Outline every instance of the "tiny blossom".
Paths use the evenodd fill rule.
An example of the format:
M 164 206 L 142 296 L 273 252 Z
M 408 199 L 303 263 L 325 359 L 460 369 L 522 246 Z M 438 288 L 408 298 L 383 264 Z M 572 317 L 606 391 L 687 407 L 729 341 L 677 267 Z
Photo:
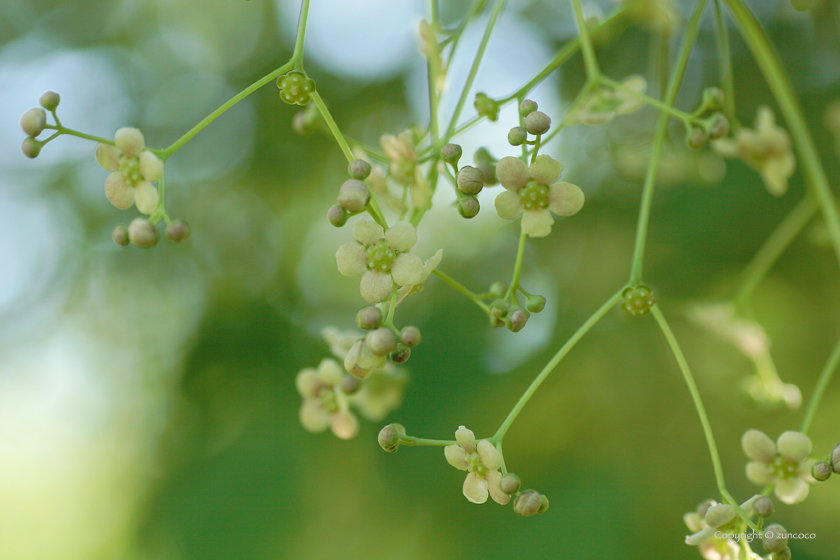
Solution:
M 773 112 L 768 106 L 760 106 L 757 111 L 755 129 L 741 128 L 733 138 L 725 138 L 713 141 L 711 145 L 715 152 L 724 157 L 741 159 L 750 167 L 759 173 L 768 191 L 775 196 L 781 196 L 787 191 L 789 179 L 795 170 L 796 164 L 788 134 L 784 129 L 776 125 Z
M 726 523 L 721 527 L 711 527 L 706 523 L 705 518 L 707 511 L 717 505 L 713 500 L 700 504 L 696 511 L 686 513 L 683 517 L 684 522 L 693 535 L 686 537 L 686 544 L 697 545 L 701 554 L 706 560 L 738 560 L 740 547 L 734 540 L 715 537 L 716 532 L 726 533 L 735 532 L 726 530 Z
M 375 222 L 360 219 L 353 225 L 353 234 L 358 243 L 348 243 L 340 246 L 336 254 L 337 265 L 341 274 L 350 277 L 362 274 L 360 289 L 362 297 L 369 303 L 378 303 L 388 298 L 395 282 L 398 286 L 413 286 L 422 282 L 424 267 L 423 261 L 416 255 L 406 252 L 416 244 L 416 233 L 413 225 L 406 221 L 399 222 L 385 231 Z
M 584 101 L 583 105 L 567 117 L 567 124 L 573 124 L 598 125 L 608 123 L 617 115 L 629 114 L 640 110 L 644 105 L 644 101 L 639 97 L 625 91 L 604 87 L 597 90 Z M 626 78 L 622 81 L 622 85 L 635 92 L 644 93 L 647 88 L 647 82 L 642 76 L 634 75 Z
M 473 432 L 461 425 L 455 434 L 457 444 L 445 447 L 445 456 L 448 462 L 457 469 L 468 472 L 463 488 L 463 494 L 471 502 L 479 504 L 486 502 L 489 495 L 493 500 L 502 505 L 508 504 L 510 496 L 501 490 L 500 483 L 502 475 L 499 470 L 503 461 L 502 455 L 493 444 L 485 439 L 477 443 Z
M 334 359 L 323 359 L 317 369 L 305 368 L 298 373 L 296 380 L 297 389 L 303 400 L 299 416 L 301 423 L 306 430 L 315 433 L 323 432 L 329 427 L 337 437 L 344 439 L 350 439 L 358 433 L 358 421 L 353 413 L 349 409 L 346 395 L 344 395 L 339 386 L 344 373 L 340 365 Z
M 576 213 L 583 207 L 584 195 L 580 188 L 570 183 L 564 182 L 556 182 L 560 177 L 563 167 L 561 163 L 546 155 L 539 155 L 529 168 L 520 160 L 510 156 L 502 158 L 496 166 L 496 174 L 499 181 L 506 189 L 495 198 L 495 205 L 498 215 L 504 219 L 513 219 L 522 214 L 521 229 L 522 233 L 534 237 L 544 237 L 548 235 L 554 222 L 551 212 L 561 216 L 570 216 Z
M 418 163 L 418 156 L 415 145 L 414 134 L 411 130 L 404 130 L 395 136 L 386 134 L 380 137 L 380 145 L 384 153 L 390 161 L 389 169 L 390 175 L 395 181 L 410 187 L 412 202 L 415 207 L 425 207 L 431 200 L 432 190 Z
M 813 480 L 810 475 L 811 462 L 806 461 L 812 448 L 812 443 L 809 437 L 799 432 L 787 431 L 781 434 L 775 444 L 768 436 L 759 430 L 751 429 L 746 432 L 742 438 L 742 447 L 747 457 L 752 460 L 746 464 L 746 477 L 757 485 L 775 485 L 775 494 L 786 504 L 793 504 L 803 501 L 809 493 L 809 483 Z
M 96 149 L 96 160 L 105 169 L 112 172 L 106 180 L 105 189 L 107 198 L 116 208 L 125 209 L 136 203 L 138 209 L 141 213 L 151 215 L 158 206 L 159 196 L 157 189 L 151 183 L 158 181 L 163 175 L 163 162 L 154 154 L 145 148 L 145 142 L 142 132 L 135 128 L 119 128 L 115 135 L 115 145 L 100 143 Z

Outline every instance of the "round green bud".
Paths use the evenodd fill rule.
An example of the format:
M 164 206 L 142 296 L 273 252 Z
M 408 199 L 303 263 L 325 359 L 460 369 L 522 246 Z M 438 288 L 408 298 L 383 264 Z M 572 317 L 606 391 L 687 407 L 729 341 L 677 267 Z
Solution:
M 506 325 L 504 319 L 495 317 L 491 315 L 490 318 L 490 326 L 494 328 L 499 328 Z
M 548 510 L 549 505 L 549 501 L 547 497 L 545 495 L 541 495 L 541 504 L 538 513 L 541 514 Z
M 513 332 L 517 332 L 521 330 L 526 325 L 528 318 L 527 312 L 520 309 L 516 309 L 510 316 L 510 320 L 507 324 L 507 328 Z
M 393 423 L 384 427 L 380 432 L 378 436 L 378 442 L 382 449 L 390 453 L 394 453 L 397 451 L 400 444 L 400 437 L 405 435 L 405 429 L 401 424 Z
M 512 128 L 511 128 L 508 134 L 508 142 L 513 146 L 518 146 L 522 144 L 526 141 L 527 137 L 527 131 L 522 127 L 517 126 Z
M 38 156 L 44 144 L 29 136 L 23 140 L 21 148 L 24 155 L 29 158 L 32 159 Z
M 686 138 L 686 145 L 690 148 L 694 149 L 698 149 L 704 146 L 707 142 L 709 138 L 708 134 L 701 128 L 693 128 L 687 133 Z
M 46 91 L 40 98 L 40 103 L 42 107 L 50 111 L 55 111 L 60 101 L 60 97 L 58 93 L 51 91 Z
M 347 374 L 342 376 L 339 386 L 343 392 L 347 395 L 351 395 L 356 393 L 360 389 L 362 384 L 361 380 L 351 375 Z
M 758 497 L 753 504 L 753 509 L 759 516 L 763 517 L 767 517 L 773 514 L 775 510 L 774 503 L 772 499 L 766 496 Z
M 766 527 L 764 530 L 762 541 L 766 551 L 772 553 L 777 553 L 783 551 L 787 546 L 788 540 L 786 536 L 787 532 L 785 528 L 779 524 L 773 524 Z
M 125 246 L 129 245 L 130 241 L 129 236 L 129 232 L 127 227 L 123 225 L 119 225 L 113 230 L 112 235 L 113 240 L 120 246 Z
M 538 111 L 534 111 L 525 118 L 525 127 L 528 133 L 535 135 L 539 135 L 543 134 L 549 130 L 551 124 L 551 120 L 545 113 Z
M 148 220 L 144 218 L 135 218 L 130 224 L 128 228 L 128 235 L 131 242 L 135 245 L 142 248 L 149 248 L 155 246 L 158 240 L 158 235 L 155 226 Z
M 370 164 L 364 160 L 356 159 L 348 165 L 348 173 L 353 179 L 362 180 L 366 179 L 370 174 L 372 169 Z
M 791 560 L 792 555 L 790 547 L 787 547 L 780 552 L 771 554 L 771 560 Z
M 520 103 L 519 108 L 519 114 L 524 118 L 538 109 L 538 104 L 534 101 L 529 99 L 525 99 Z
M 840 474 L 840 444 L 839 442 L 832 451 L 830 459 L 833 470 L 835 474 Z
M 458 173 L 456 182 L 460 191 L 468 195 L 476 195 L 483 189 L 484 183 L 484 177 L 482 172 L 477 168 L 470 166 L 463 166 Z
M 368 334 L 365 340 L 366 346 L 375 354 L 379 356 L 385 356 L 396 349 L 398 341 L 397 337 L 392 330 L 386 327 L 382 327 L 374 330 Z
M 181 242 L 185 240 L 190 236 L 191 230 L 189 224 L 181 220 L 174 220 L 167 226 L 166 233 L 168 239 L 173 242 Z
M 491 304 L 490 309 L 490 315 L 495 318 L 500 319 L 506 316 L 508 312 L 508 305 L 501 301 L 496 301 Z
M 828 462 L 824 461 L 818 461 L 812 465 L 811 472 L 812 477 L 816 480 L 821 482 L 828 480 L 832 473 L 832 466 Z
M 46 112 L 41 108 L 33 108 L 26 111 L 22 116 L 20 120 L 20 126 L 27 135 L 34 138 L 40 134 L 44 129 L 46 125 Z
M 727 524 L 735 518 L 736 512 L 732 506 L 728 504 L 717 504 L 710 507 L 707 511 L 704 518 L 706 524 L 710 527 L 717 528 Z
M 714 111 L 723 108 L 725 99 L 724 91 L 717 87 L 708 87 L 703 92 L 703 96 L 702 107 L 707 111 Z
M 349 179 L 343 183 L 339 191 L 338 200 L 339 204 L 347 211 L 353 213 L 357 213 L 363 211 L 369 202 L 371 197 L 369 189 L 365 183 L 357 179 Z
M 382 319 L 382 313 L 376 306 L 369 306 L 362 309 L 357 313 L 356 320 L 357 326 L 362 329 L 367 330 L 372 330 L 378 327 Z
M 717 113 L 711 118 L 712 122 L 710 127 L 709 134 L 710 138 L 714 140 L 726 137 L 729 134 L 730 128 L 729 122 L 723 113 Z
M 500 298 L 504 297 L 507 293 L 509 286 L 506 282 L 500 281 L 496 281 L 491 284 L 489 288 L 489 292 L 492 296 L 496 298 Z
M 442 147 L 440 153 L 444 161 L 454 166 L 456 166 L 462 155 L 462 149 L 460 145 L 452 143 L 449 143 Z
M 388 355 L 392 363 L 397 364 L 402 364 L 408 361 L 410 357 L 411 353 L 411 349 L 406 346 L 402 344 L 398 344 L 396 349 Z
M 480 205 L 477 199 L 473 196 L 467 196 L 457 201 L 457 208 L 460 215 L 466 219 L 470 219 L 476 216 L 480 210 Z
M 477 112 L 480 116 L 487 117 L 491 122 L 495 122 L 498 118 L 499 107 L 496 101 L 490 98 L 485 94 L 480 92 L 476 94 L 474 105 Z
M 403 328 L 401 332 L 401 339 L 403 343 L 410 348 L 417 347 L 420 343 L 422 339 L 421 333 L 419 329 L 413 326 L 408 326 Z
M 345 209 L 339 204 L 334 204 L 328 211 L 328 219 L 331 224 L 336 227 L 341 227 L 346 224 L 349 215 Z
M 533 490 L 524 490 L 514 501 L 514 505 L 513 506 L 515 513 L 527 517 L 533 516 L 539 512 L 542 506 L 542 496 L 537 492 Z
M 538 313 L 542 311 L 545 307 L 546 301 L 545 297 L 538 295 L 532 295 L 526 297 L 526 306 L 527 310 L 533 313 Z
M 500 489 L 505 493 L 511 495 L 515 494 L 521 487 L 521 481 L 517 474 L 509 473 L 502 477 L 500 481 Z

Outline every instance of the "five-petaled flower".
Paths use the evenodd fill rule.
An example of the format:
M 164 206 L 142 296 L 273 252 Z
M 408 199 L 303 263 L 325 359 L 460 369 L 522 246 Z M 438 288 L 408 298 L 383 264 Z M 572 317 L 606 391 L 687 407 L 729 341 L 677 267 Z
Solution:
M 96 149 L 96 160 L 105 169 L 112 172 L 106 180 L 105 190 L 108 200 L 118 209 L 126 209 L 136 203 L 138 209 L 141 213 L 149 215 L 155 211 L 159 202 L 158 190 L 151 183 L 159 180 L 163 175 L 163 162 L 153 153 L 145 148 L 145 141 L 142 132 L 136 128 L 126 127 L 117 130 L 115 134 L 115 145 L 100 143 Z
M 811 462 L 806 461 L 812 448 L 812 442 L 808 436 L 799 432 L 787 431 L 781 434 L 775 444 L 766 434 L 758 430 L 752 429 L 746 432 L 742 438 L 742 447 L 747 457 L 752 460 L 746 464 L 746 478 L 759 485 L 775 485 L 775 493 L 784 503 L 791 504 L 803 501 L 809 493 L 810 472 Z
M 353 235 L 358 243 L 345 243 L 337 249 L 336 258 L 339 271 L 346 276 L 355 276 L 363 274 L 360 286 L 361 295 L 367 302 L 372 304 L 384 301 L 391 293 L 394 282 L 399 286 L 415 286 L 423 280 L 424 264 L 421 258 L 416 255 L 406 252 L 414 246 L 417 239 L 414 227 L 407 221 L 399 222 L 385 231 L 375 222 L 360 219 L 353 225 Z
M 446 446 L 444 450 L 447 461 L 457 469 L 469 472 L 463 486 L 463 494 L 471 502 L 479 504 L 486 502 L 489 494 L 497 503 L 504 505 L 509 502 L 510 496 L 502 491 L 499 484 L 502 476 L 499 469 L 502 465 L 503 459 L 501 454 L 492 443 L 487 440 L 482 440 L 477 443 L 473 432 L 461 425 L 454 435 L 458 444 Z
M 624 79 L 620 84 L 626 89 L 615 89 L 604 87 L 597 90 L 584 101 L 583 105 L 572 113 L 567 119 L 568 124 L 598 125 L 608 123 L 617 115 L 629 114 L 640 110 L 644 105 L 644 101 L 641 97 L 630 92 L 644 93 L 647 88 L 647 82 L 642 76 L 634 75 Z
M 341 381 L 345 374 L 342 367 L 333 359 L 323 359 L 317 369 L 305 368 L 298 373 L 296 380 L 297 389 L 303 400 L 299 416 L 302 426 L 308 431 L 315 433 L 323 432 L 329 427 L 336 436 L 342 439 L 351 439 L 357 434 L 359 426 L 357 416 L 350 410 L 347 397 L 340 388 Z
M 503 158 L 496 165 L 496 174 L 499 181 L 506 190 L 498 195 L 495 200 L 496 213 L 504 219 L 512 219 L 522 214 L 521 229 L 522 233 L 534 237 L 543 237 L 548 235 L 554 222 L 551 211 L 560 216 L 570 216 L 576 213 L 583 207 L 584 195 L 581 189 L 575 185 L 565 182 L 555 182 L 560 178 L 563 167 L 561 163 L 546 155 L 539 155 L 528 168 L 520 159 L 508 156 Z

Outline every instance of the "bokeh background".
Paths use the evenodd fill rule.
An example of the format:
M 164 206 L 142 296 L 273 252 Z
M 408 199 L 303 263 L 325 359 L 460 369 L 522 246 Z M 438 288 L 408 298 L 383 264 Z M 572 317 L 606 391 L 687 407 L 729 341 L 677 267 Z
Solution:
M 143 250 L 115 246 L 109 232 L 136 215 L 114 209 L 102 195 L 106 173 L 94 162 L 92 142 L 60 138 L 32 162 L 21 155 L 18 119 L 48 88 L 62 94 L 59 115 L 67 126 L 108 137 L 120 126 L 139 126 L 151 146 L 164 147 L 240 89 L 284 63 L 291 54 L 298 9 L 297 0 L 83 0 L 0 2 L 0 434 L 0 558 L 11 560 L 182 560 L 510 558 L 700 558 L 684 541 L 682 514 L 716 493 L 709 456 L 687 390 L 654 320 L 610 313 L 567 357 L 528 405 L 504 440 L 508 467 L 552 500 L 548 513 L 527 520 L 494 503 L 474 507 L 461 494 L 463 474 L 447 465 L 439 448 L 407 448 L 389 456 L 376 445 L 379 426 L 366 423 L 353 441 L 306 433 L 299 424 L 295 374 L 330 354 L 318 334 L 327 324 L 348 329 L 361 305 L 357 281 L 339 276 L 332 254 L 351 234 L 331 227 L 324 216 L 344 178 L 345 162 L 331 138 L 294 135 L 291 108 L 270 84 L 222 116 L 168 161 L 167 210 L 193 225 L 190 241 Z M 388 417 L 418 436 L 449 439 L 461 423 L 488 437 L 552 353 L 628 276 L 640 189 L 639 174 L 656 113 L 648 109 L 600 128 L 568 128 L 547 150 L 566 164 L 565 178 L 586 190 L 587 204 L 576 217 L 559 221 L 550 237 L 528 243 L 523 284 L 548 298 L 549 307 L 518 334 L 490 329 L 479 310 L 435 278 L 399 310 L 399 322 L 420 327 L 425 340 L 407 365 L 412 377 L 402 407 Z M 738 162 L 677 151 L 654 202 L 645 273 L 681 341 L 705 398 L 732 494 L 746 500 L 756 489 L 744 478 L 740 434 L 753 426 L 775 435 L 798 427 L 803 412 L 763 408 L 745 397 L 740 381 L 754 372 L 750 360 L 683 316 L 692 302 L 723 300 L 737 284 L 738 274 L 776 225 L 805 193 L 799 173 L 784 198 L 770 197 L 756 174 Z M 312 0 L 305 64 L 343 131 L 375 146 L 380 135 L 425 122 L 425 72 L 416 29 L 426 10 L 421 0 Z M 747 311 L 768 331 L 780 376 L 809 395 L 840 329 L 837 263 L 815 219 L 759 286 Z M 783 58 L 836 188 L 839 153 L 823 122 L 824 108 L 840 94 L 840 11 L 827 0 L 809 14 L 794 12 L 786 0 L 750 1 Z M 510 275 L 519 227 L 496 218 L 489 193 L 476 220 L 460 219 L 444 182 L 421 231 L 417 250 L 424 258 L 443 247 L 442 269 L 476 291 Z M 576 31 L 567 2 L 511 0 L 492 39 L 474 89 L 501 98 L 529 80 Z M 840 483 L 832 478 L 797 507 L 779 506 L 775 519 L 791 530 L 817 533 L 816 540 L 791 543 L 796 559 L 837 557 Z M 617 79 L 636 72 L 649 76 L 654 92 L 657 53 L 645 20 L 623 27 L 598 53 L 605 72 Z M 717 77 L 713 21 L 707 13 L 678 104 L 689 111 Z M 757 106 L 773 100 L 744 45 L 732 34 L 739 118 L 750 125 Z M 530 95 L 556 120 L 583 82 L 582 61 L 577 56 Z M 514 153 L 504 140 L 516 117 L 509 107 L 496 123 L 479 126 L 461 139 L 466 155 L 485 144 L 498 157 Z M 840 438 L 840 387 L 831 384 L 811 433 L 817 450 L 828 451 Z M 450 71 L 444 114 L 451 112 L 487 14 L 468 29 Z M 466 0 L 442 2 L 442 17 L 453 23 L 467 8 Z M 585 5 L 592 17 L 612 9 L 607 0 Z M 682 130 L 673 128 L 674 149 L 682 146 Z M 675 1 L 675 11 L 685 17 L 691 6 Z

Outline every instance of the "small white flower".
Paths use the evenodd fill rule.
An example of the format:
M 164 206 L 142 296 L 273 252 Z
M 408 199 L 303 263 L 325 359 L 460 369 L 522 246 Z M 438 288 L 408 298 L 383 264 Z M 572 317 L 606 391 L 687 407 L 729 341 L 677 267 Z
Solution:
M 746 464 L 746 477 L 757 485 L 775 485 L 775 493 L 785 504 L 793 504 L 803 501 L 809 493 L 811 462 L 807 460 L 812 448 L 812 443 L 808 436 L 799 432 L 787 431 L 781 434 L 775 444 L 766 434 L 758 430 L 752 429 L 746 432 L 742 438 L 742 447 L 747 457 L 752 460 Z
M 298 373 L 296 380 L 297 389 L 303 400 L 299 416 L 302 426 L 308 431 L 315 433 L 320 433 L 330 428 L 335 435 L 342 439 L 352 439 L 358 432 L 359 426 L 357 417 L 349 409 L 346 397 L 342 392 L 339 386 L 344 375 L 343 370 L 335 360 L 329 359 L 323 359 L 317 369 L 305 368 Z
M 499 484 L 502 476 L 499 469 L 502 465 L 503 459 L 501 454 L 492 443 L 484 439 L 476 444 L 474 433 L 461 425 L 455 434 L 457 444 L 445 447 L 445 456 L 448 462 L 457 469 L 468 472 L 463 488 L 463 494 L 471 502 L 479 504 L 486 502 L 489 495 L 498 503 L 504 505 L 509 502 L 511 496 L 502 492 Z
M 726 522 L 723 526 L 711 527 L 706 523 L 705 516 L 713 508 L 729 508 L 734 513 L 734 509 L 727 505 L 716 504 L 713 500 L 700 504 L 696 511 L 686 513 L 683 518 L 688 529 L 695 533 L 686 538 L 686 544 L 698 546 L 701 554 L 706 560 L 735 560 L 739 558 L 740 547 L 734 540 L 715 537 L 715 533 L 736 533 L 733 526 L 731 532 Z M 737 520 L 734 514 L 730 521 Z
M 153 153 L 145 149 L 145 142 L 142 132 L 135 128 L 119 128 L 115 134 L 115 146 L 99 143 L 96 149 L 96 160 L 105 169 L 112 172 L 106 180 L 105 188 L 106 196 L 116 208 L 125 209 L 136 203 L 138 209 L 141 213 L 151 215 L 160 203 L 157 188 L 150 184 L 157 181 L 163 176 L 163 162 Z

